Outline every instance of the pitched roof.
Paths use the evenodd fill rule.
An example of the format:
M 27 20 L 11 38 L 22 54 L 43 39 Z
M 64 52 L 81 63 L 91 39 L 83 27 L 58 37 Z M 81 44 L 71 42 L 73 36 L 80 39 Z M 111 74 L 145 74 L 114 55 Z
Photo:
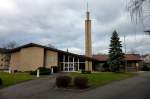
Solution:
M 35 47 L 39 47 L 49 50 L 61 53 L 74 56 L 78 56 L 80 58 L 84 58 L 85 59 L 99 61 L 104 62 L 108 60 L 109 59 L 108 55 L 101 55 L 103 54 L 93 55 L 92 59 L 91 57 L 87 57 L 84 55 L 80 55 L 72 53 L 65 51 L 60 50 L 55 48 L 45 46 L 33 43 L 30 43 L 25 45 L 9 50 L 4 49 L 6 50 L 2 49 L 0 49 L 1 52 L 1 50 L 5 52 L 12 53 L 20 51 L 22 48 Z M 130 61 L 141 61 L 142 60 L 140 56 L 141 55 L 133 54 L 126 54 L 127 60 Z
M 100 54 L 96 55 L 93 55 L 93 58 L 103 62 L 107 61 L 109 59 L 108 55 L 105 55 Z
M 136 54 L 127 54 L 125 55 L 125 59 L 127 59 L 129 61 L 141 61 L 142 59 L 140 55 Z
M 39 47 L 47 49 L 58 52 L 60 52 L 62 51 L 55 48 L 45 46 L 33 43 L 28 43 L 30 44 L 26 44 L 18 47 L 10 50 L 9 52 L 11 53 L 19 51 L 23 48 L 34 47 Z
M 65 51 L 60 50 L 55 48 L 45 46 L 33 43 L 29 43 L 29 44 L 24 45 L 10 50 L 9 53 L 12 53 L 20 51 L 22 48 L 34 47 L 38 47 L 43 48 L 47 50 L 49 50 L 61 53 L 74 56 L 79 56 L 77 57 L 82 58 L 90 60 L 96 60 L 96 59 L 89 57 L 84 56 L 86 55 L 80 55 L 72 53 Z M 98 61 L 98 60 L 97 59 L 97 61 Z
M 140 55 L 136 54 L 126 54 L 125 57 L 126 60 L 127 58 L 127 61 L 141 61 L 142 59 Z M 103 62 L 108 61 L 109 57 L 108 55 L 103 55 L 99 54 L 97 55 L 93 55 L 93 59 L 94 58 L 98 60 Z

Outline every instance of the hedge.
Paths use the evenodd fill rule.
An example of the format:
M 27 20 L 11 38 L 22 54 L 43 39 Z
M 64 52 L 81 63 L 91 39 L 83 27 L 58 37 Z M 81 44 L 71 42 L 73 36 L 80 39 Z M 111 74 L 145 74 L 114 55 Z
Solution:
M 37 70 L 39 70 L 41 76 L 42 75 L 50 75 L 51 73 L 51 69 L 50 69 L 43 67 L 39 67 L 38 69 L 34 71 L 30 71 L 30 75 L 37 75 Z

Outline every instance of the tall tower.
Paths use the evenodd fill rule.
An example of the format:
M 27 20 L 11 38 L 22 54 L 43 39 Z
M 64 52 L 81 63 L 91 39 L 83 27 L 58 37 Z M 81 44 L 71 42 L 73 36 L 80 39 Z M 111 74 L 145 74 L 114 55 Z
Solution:
M 87 10 L 86 14 L 85 27 L 85 56 L 88 57 L 92 57 L 92 45 L 91 32 L 91 26 L 90 13 L 88 10 L 88 3 L 87 6 Z M 85 65 L 85 70 L 89 70 L 92 71 L 92 61 L 90 61 L 86 60 Z

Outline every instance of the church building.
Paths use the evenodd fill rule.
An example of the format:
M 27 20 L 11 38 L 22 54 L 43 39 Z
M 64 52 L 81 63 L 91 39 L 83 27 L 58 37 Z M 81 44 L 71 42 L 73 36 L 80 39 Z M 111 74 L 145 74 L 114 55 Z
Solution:
M 48 47 L 41 45 L 32 43 L 21 46 L 10 50 L 4 53 L 6 54 L 6 53 L 10 55 L 9 65 L 10 66 L 12 70 L 23 71 L 28 71 L 35 70 L 40 67 L 53 68 L 57 68 L 58 71 L 65 71 L 69 72 L 72 71 L 87 70 L 92 71 L 92 61 L 96 61 L 97 60 L 92 58 L 92 54 L 91 31 L 91 26 L 90 13 L 87 9 L 86 15 L 85 26 L 85 55 L 78 55 L 73 53 L 67 52 L 53 48 Z M 4 66 L 4 67 L 8 67 L 9 66 Z
M 8 50 L 4 49 L 0 49 L 0 70 L 2 69 L 6 69 L 11 68 L 12 71 L 31 71 L 35 70 L 40 67 L 53 68 L 57 72 L 61 71 L 68 72 L 80 71 L 81 70 L 94 71 L 98 69 L 99 64 L 103 63 L 107 63 L 107 59 L 104 57 L 100 58 L 101 56 L 99 55 L 95 57 L 92 53 L 92 41 L 91 26 L 90 13 L 87 8 L 85 24 L 85 55 L 80 55 L 64 51 L 58 49 L 45 46 L 37 44 L 32 43 L 28 44 L 12 49 Z M 132 61 L 130 62 L 134 62 L 135 65 L 138 61 L 142 61 L 138 58 L 133 58 L 137 60 Z

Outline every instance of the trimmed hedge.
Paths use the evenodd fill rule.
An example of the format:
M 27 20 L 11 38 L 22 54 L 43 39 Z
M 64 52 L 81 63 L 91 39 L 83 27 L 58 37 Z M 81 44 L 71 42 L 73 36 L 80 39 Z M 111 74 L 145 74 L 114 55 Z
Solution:
M 40 72 L 40 75 L 50 75 L 51 73 L 51 69 L 50 69 L 43 67 L 39 67 L 38 69 L 34 71 L 30 71 L 30 75 L 37 75 L 37 70 L 41 71 Z
M 82 77 L 78 76 L 76 77 L 75 77 L 73 82 L 75 87 L 80 88 L 78 89 L 83 89 L 88 87 L 88 79 L 86 77 Z
M 3 83 L 2 79 L 0 77 L 0 85 L 4 84 Z
M 91 71 L 82 70 L 81 73 L 84 74 L 91 74 Z
M 68 76 L 58 76 L 56 79 L 56 86 L 59 87 L 65 87 L 63 88 L 68 87 L 72 80 L 72 78 Z

